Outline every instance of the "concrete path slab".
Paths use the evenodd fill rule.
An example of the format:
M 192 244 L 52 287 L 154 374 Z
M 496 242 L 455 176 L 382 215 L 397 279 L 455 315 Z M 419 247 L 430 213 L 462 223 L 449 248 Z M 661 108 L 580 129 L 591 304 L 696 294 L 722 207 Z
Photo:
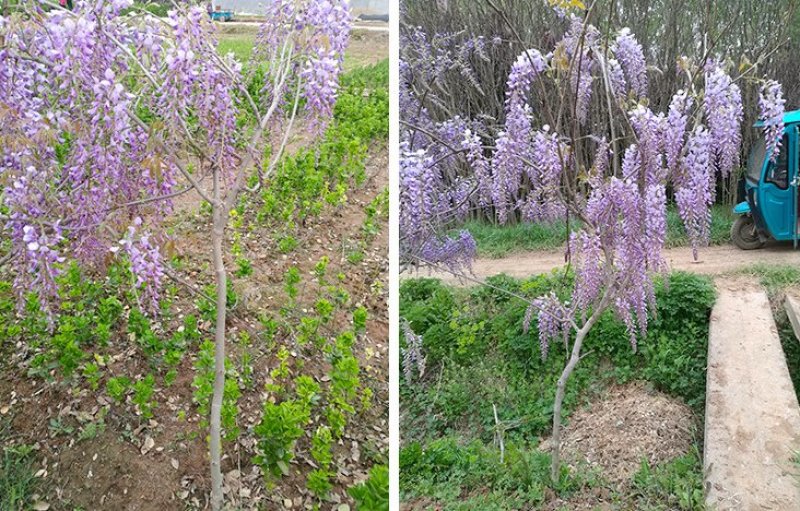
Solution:
M 796 338 L 800 341 L 800 295 L 798 295 L 797 291 L 787 291 L 784 302 L 784 307 L 794 332 Z
M 709 339 L 704 454 L 706 504 L 710 510 L 727 511 L 773 510 L 778 511 L 800 510 L 800 474 L 792 459 L 800 449 L 800 408 L 790 377 L 767 296 L 763 289 L 738 279 L 732 280 L 718 279 L 718 298 L 712 312 Z

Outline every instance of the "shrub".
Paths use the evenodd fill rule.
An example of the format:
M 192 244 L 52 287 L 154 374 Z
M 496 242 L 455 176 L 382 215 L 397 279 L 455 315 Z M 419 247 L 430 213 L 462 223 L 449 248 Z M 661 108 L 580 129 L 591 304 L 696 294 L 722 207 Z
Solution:
M 348 492 L 355 502 L 357 511 L 389 511 L 389 473 L 387 465 L 377 465 L 370 469 L 369 476 L 367 480 L 359 484 L 348 489 Z

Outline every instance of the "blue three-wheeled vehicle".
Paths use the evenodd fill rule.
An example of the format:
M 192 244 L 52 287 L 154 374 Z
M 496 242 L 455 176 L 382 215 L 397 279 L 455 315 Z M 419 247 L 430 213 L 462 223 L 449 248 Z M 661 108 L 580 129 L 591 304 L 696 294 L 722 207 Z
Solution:
M 779 153 L 773 162 L 767 153 L 764 138 L 760 136 L 749 154 L 746 173 L 739 187 L 742 201 L 735 206 L 734 213 L 739 215 L 732 226 L 731 237 L 736 246 L 742 249 L 749 250 L 762 247 L 767 240 L 792 241 L 797 249 L 798 239 L 798 168 L 800 163 L 798 130 L 800 126 L 800 111 L 791 111 L 784 115 L 785 126 Z M 763 128 L 763 123 L 759 122 L 754 127 Z

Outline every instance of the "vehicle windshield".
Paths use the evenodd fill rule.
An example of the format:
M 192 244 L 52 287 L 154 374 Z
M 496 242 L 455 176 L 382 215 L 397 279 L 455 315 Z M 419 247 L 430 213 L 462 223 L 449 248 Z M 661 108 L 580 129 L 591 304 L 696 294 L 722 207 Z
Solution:
M 764 161 L 766 154 L 766 148 L 764 138 L 759 136 L 751 149 L 748 160 L 747 171 L 747 178 L 757 183 L 760 179 Z

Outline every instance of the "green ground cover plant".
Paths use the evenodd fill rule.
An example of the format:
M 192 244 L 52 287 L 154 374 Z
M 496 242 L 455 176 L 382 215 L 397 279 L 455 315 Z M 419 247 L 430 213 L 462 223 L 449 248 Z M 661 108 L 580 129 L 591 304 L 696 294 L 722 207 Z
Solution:
M 304 243 L 303 223 L 342 207 L 363 182 L 369 157 L 388 136 L 388 60 L 344 74 L 334 117 L 325 134 L 316 144 L 284 155 L 271 184 L 272 199 L 291 205 L 291 209 L 269 212 L 262 197 L 238 205 L 231 216 L 229 228 L 236 279 L 227 280 L 227 305 L 234 324 L 241 325 L 241 317 L 247 314 L 253 329 L 239 331 L 227 358 L 222 414 L 223 438 L 231 444 L 243 435 L 255 440 L 256 457 L 242 456 L 243 463 L 263 466 L 266 486 L 275 487 L 286 474 L 300 471 L 292 462 L 299 448 L 320 466 L 303 472 L 300 480 L 323 509 L 340 473 L 339 445 L 350 431 L 353 418 L 370 407 L 373 392 L 359 361 L 372 308 L 365 296 L 348 291 L 349 267 L 332 271 L 328 267 L 337 252 L 322 257 L 310 275 L 296 267 L 288 268 L 275 308 L 260 315 L 244 309 L 239 285 L 254 277 L 256 261 L 246 247 L 254 229 L 266 227 L 283 231 L 283 239 L 295 239 L 294 247 L 279 243 L 275 250 L 289 252 Z M 145 314 L 130 283 L 133 278 L 127 260 L 122 259 L 104 274 L 93 273 L 67 263 L 60 278 L 62 298 L 52 315 L 44 313 L 36 295 L 31 294 L 19 311 L 8 274 L 0 273 L 0 349 L 9 354 L 23 337 L 27 351 L 18 361 L 29 377 L 43 379 L 70 393 L 105 396 L 110 404 L 92 421 L 77 423 L 69 418 L 49 422 L 51 434 L 67 440 L 89 441 L 108 430 L 118 433 L 122 421 L 132 427 L 120 434 L 136 442 L 129 432 L 153 419 L 163 422 L 173 414 L 165 403 L 168 390 L 186 393 L 187 406 L 176 413 L 185 426 L 182 439 L 206 441 L 208 430 L 206 418 L 212 394 L 214 348 L 209 327 L 216 315 L 216 303 L 207 297 L 216 295 L 216 285 L 199 283 L 191 294 L 176 286 L 167 286 L 158 315 Z M 32 477 L 38 453 L 18 445 L 7 444 L 0 426 L 0 509 L 29 509 L 42 482 Z M 364 207 L 364 220 L 353 227 L 364 251 L 380 231 L 388 216 L 388 190 L 382 189 Z M 353 489 L 353 500 L 363 499 L 365 510 L 388 508 L 388 476 L 377 475 Z M 258 422 L 245 427 L 241 420 L 241 400 L 266 390 L 270 398 L 258 404 Z M 369 465 L 386 463 L 382 453 L 363 445 L 362 463 Z M 130 365 L 110 363 L 121 349 L 131 348 Z M 193 264 L 182 255 L 172 260 L 172 269 Z M 314 372 L 302 364 L 313 356 L 321 360 Z M 259 218 L 252 214 L 246 222 L 242 213 L 249 208 L 265 215 Z M 9 248 L 0 240 L 0 260 Z M 269 360 L 268 372 L 254 370 L 261 367 Z M 190 378 L 176 381 L 187 371 Z
M 554 491 L 565 497 L 586 488 L 603 485 L 601 474 L 585 469 L 571 471 L 564 467 L 558 485 L 549 481 L 550 454 L 537 449 L 539 440 L 550 433 L 555 385 L 565 353 L 563 345 L 553 345 L 547 359 L 542 359 L 534 322 L 527 335 L 522 329 L 527 303 L 511 294 L 532 297 L 551 291 L 568 296 L 572 285 L 572 275 L 555 272 L 521 280 L 502 275 L 489 278 L 485 287 L 451 288 L 434 279 L 409 279 L 400 285 L 400 314 L 423 340 L 422 347 L 427 363 L 423 377 L 401 382 L 403 445 L 401 451 L 401 489 L 404 500 L 429 497 L 448 509 L 517 509 L 522 505 L 541 504 Z M 657 308 L 651 318 L 647 339 L 640 339 L 638 354 L 632 351 L 623 323 L 606 313 L 590 333 L 592 350 L 588 352 L 573 376 L 575 382 L 568 390 L 564 405 L 568 414 L 609 383 L 646 379 L 654 388 L 683 400 L 701 415 L 705 397 L 705 371 L 709 314 L 715 298 L 713 283 L 708 279 L 676 271 L 660 281 L 657 287 Z M 699 509 L 695 491 L 702 488 L 698 453 L 688 453 L 685 460 L 662 467 L 649 467 L 639 478 L 635 492 L 618 497 L 627 502 L 673 502 L 678 509 Z M 505 433 L 505 461 L 501 464 L 499 449 L 493 445 L 496 427 L 492 405 L 496 406 L 498 415 L 514 423 Z M 665 499 L 679 486 L 684 500 Z M 408 348 L 405 338 L 400 340 L 402 349 Z M 640 509 L 662 509 L 643 505 Z

